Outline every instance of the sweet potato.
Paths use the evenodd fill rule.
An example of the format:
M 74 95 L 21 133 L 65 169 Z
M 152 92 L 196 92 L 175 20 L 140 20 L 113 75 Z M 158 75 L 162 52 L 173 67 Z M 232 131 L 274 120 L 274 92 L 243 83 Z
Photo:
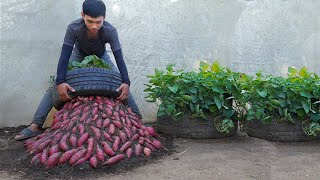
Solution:
M 130 119 L 130 120 L 133 125 L 134 127 L 135 125 L 135 127 L 140 129 L 141 127 L 141 125 L 134 120 L 132 119 Z
M 64 112 L 63 117 L 63 121 L 66 120 L 69 114 L 68 112 Z
M 109 134 L 107 132 L 103 131 L 103 134 L 106 140 L 110 142 L 113 142 L 113 140 Z
M 104 154 L 101 148 L 97 142 L 96 144 L 96 150 L 95 148 L 96 152 L 96 155 L 99 161 L 104 162 Z
M 105 113 L 102 113 L 101 117 L 104 119 L 108 117 Z
M 134 134 L 132 138 L 130 139 L 133 141 L 137 140 L 139 138 L 139 134 Z
M 119 111 L 119 115 L 124 118 L 126 118 L 126 116 L 123 110 L 121 108 Z
M 85 134 L 84 133 L 84 126 L 81 124 L 78 125 L 79 133 L 81 135 Z
M 92 111 L 92 114 L 95 115 L 96 115 L 98 111 L 98 107 L 94 107 Z
M 125 158 L 125 155 L 123 154 L 119 154 L 115 156 L 110 158 L 111 159 L 109 159 L 104 163 L 101 165 L 112 165 L 117 163 Z
M 144 147 L 143 151 L 146 157 L 150 157 L 151 155 L 151 150 L 149 149 L 150 148 Z
M 130 147 L 131 147 L 132 143 L 133 142 L 129 141 L 125 143 L 121 146 L 120 151 L 120 152 L 124 152 L 125 151 Z
M 132 125 L 130 120 L 127 118 L 125 119 L 126 123 L 131 130 Z M 123 119 L 124 119 L 124 118 L 123 117 Z
M 127 140 L 127 135 L 121 130 L 119 131 L 118 132 L 118 136 L 119 136 L 122 143 L 125 143 Z
M 43 164 L 45 164 L 46 160 L 47 162 L 48 154 L 48 150 L 46 149 L 45 148 L 42 152 L 40 159 L 40 162 Z
M 119 121 L 114 121 L 112 122 L 115 126 L 116 127 L 120 129 L 122 129 L 122 127 L 123 127 L 121 122 Z
M 77 147 L 77 137 L 73 134 L 72 134 L 69 139 L 69 142 L 72 147 L 75 148 Z
M 100 129 L 93 126 L 90 126 L 90 128 L 94 134 L 96 139 L 99 140 L 101 138 L 101 134 Z
M 115 154 L 115 153 L 109 145 L 110 144 L 108 144 L 104 141 L 102 141 L 101 144 L 103 147 L 105 153 L 109 156 L 114 156 Z
M 112 148 L 114 151 L 117 151 L 119 147 L 120 143 L 120 138 L 117 136 L 115 136 L 114 141 Z
M 59 148 L 58 144 L 56 144 L 52 146 L 49 150 L 48 154 L 51 155 L 57 152 L 59 152 Z
M 142 152 L 142 146 L 140 144 L 136 144 L 135 147 L 135 154 L 136 156 L 140 156 Z
M 138 129 L 138 132 L 141 137 L 143 137 L 145 135 L 143 130 L 142 129 Z
M 99 103 L 98 108 L 100 111 L 104 111 L 104 109 L 101 103 L 100 105 Z
M 88 141 L 86 140 L 90 137 L 89 136 L 88 132 L 84 133 L 79 139 L 78 142 L 77 146 L 78 144 L 78 147 L 81 147 L 85 141 Z
M 129 139 L 130 137 L 131 139 L 132 134 L 131 130 L 127 127 L 125 125 L 124 130 L 127 135 Z
M 127 149 L 126 152 L 128 158 L 131 158 L 133 153 L 133 149 L 131 147 Z
M 105 111 L 110 118 L 113 114 L 111 109 L 109 108 L 105 108 Z
M 86 113 L 83 113 L 80 119 L 80 122 L 85 122 L 85 121 L 87 118 L 89 114 L 89 112 L 84 112 Z
M 111 122 L 110 119 L 108 119 L 108 118 L 104 120 L 103 123 L 102 127 L 105 128 L 109 126 Z
M 37 154 L 32 158 L 30 163 L 33 164 L 37 164 L 40 160 L 41 154 L 43 153 L 39 153 Z
M 97 128 L 101 128 L 102 126 L 102 120 L 100 118 L 96 120 L 96 126 Z
M 46 140 L 40 144 L 39 143 L 39 147 L 38 145 L 36 149 L 34 149 L 34 151 L 36 154 L 42 151 L 48 146 L 51 141 L 51 139 L 48 139 Z M 33 151 L 30 152 L 33 153 Z
M 152 143 L 152 145 L 157 148 L 158 148 L 158 149 L 163 147 L 160 141 L 156 139 L 154 139 Z
M 148 147 L 150 150 L 155 151 L 156 151 L 155 147 L 149 143 L 147 142 L 144 143 L 145 147 Z
M 80 101 L 78 101 L 74 103 L 72 107 L 72 109 L 73 109 L 78 106 L 80 105 Z
M 86 105 L 88 106 L 84 107 L 83 112 L 83 114 L 89 111 L 90 109 L 90 105 Z
M 46 168 L 50 168 L 56 165 L 57 165 L 57 164 L 59 161 L 59 159 L 62 153 L 61 152 L 57 152 L 53 154 L 49 156 L 49 157 L 45 164 Z
M 135 134 L 136 133 L 138 129 L 134 126 L 131 127 L 132 134 Z
M 69 161 L 70 166 L 71 165 L 74 165 L 78 160 L 85 156 L 86 152 L 86 149 L 82 149 L 80 150 L 73 155 L 72 156 Z
M 58 132 L 54 137 L 50 144 L 51 144 L 51 146 L 56 144 L 61 138 L 63 135 L 63 133 L 62 132 Z
M 78 149 L 72 149 L 63 153 L 61 157 L 59 159 L 58 166 L 59 164 L 63 164 L 68 161 L 69 161 L 69 159 L 80 149 L 76 148 Z
M 108 132 L 111 136 L 112 135 L 114 134 L 116 129 L 115 128 L 114 124 L 111 123 L 109 126 Z
M 68 140 L 69 133 L 68 133 L 64 135 L 63 135 L 59 143 L 59 148 L 64 151 L 67 151 L 69 148 L 67 142 L 67 138 Z
M 98 114 L 95 114 L 93 118 L 92 117 L 92 121 L 94 121 L 98 119 Z
M 98 162 L 97 158 L 94 156 L 93 155 L 90 159 L 90 166 L 94 168 L 97 168 Z

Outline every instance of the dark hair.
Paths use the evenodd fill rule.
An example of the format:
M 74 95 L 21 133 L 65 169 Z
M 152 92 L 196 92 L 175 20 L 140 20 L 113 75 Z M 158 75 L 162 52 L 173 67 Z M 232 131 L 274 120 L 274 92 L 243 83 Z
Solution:
M 90 16 L 94 18 L 101 16 L 105 16 L 106 8 L 106 7 L 103 1 L 99 0 L 86 0 L 83 2 L 82 9 L 84 14 Z

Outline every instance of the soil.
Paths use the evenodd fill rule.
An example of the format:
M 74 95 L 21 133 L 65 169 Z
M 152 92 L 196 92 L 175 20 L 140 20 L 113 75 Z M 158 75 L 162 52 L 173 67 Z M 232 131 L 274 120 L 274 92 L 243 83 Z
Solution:
M 102 167 L 98 169 L 91 169 L 88 165 L 72 168 L 65 166 L 58 167 L 48 170 L 42 167 L 34 166 L 28 166 L 31 158 L 26 152 L 22 142 L 17 142 L 13 140 L 14 135 L 22 129 L 22 126 L 17 128 L 8 128 L 0 129 L 0 179 L 53 179 L 57 180 L 64 179 L 113 180 L 126 180 L 130 179 L 143 180 L 158 180 L 169 179 L 178 180 L 182 179 L 186 180 L 203 179 L 235 179 L 239 180 L 244 179 L 275 180 L 282 179 L 299 180 L 303 179 L 310 180 L 318 180 L 320 176 L 320 140 L 304 142 L 278 142 L 237 135 L 230 137 L 218 139 L 199 139 L 177 138 L 161 135 L 165 138 L 161 139 L 166 148 L 165 150 L 155 153 L 149 158 L 139 158 L 127 160 L 111 167 Z
M 174 149 L 172 142 L 173 138 L 162 134 L 159 134 L 161 138 L 159 139 L 163 144 L 165 148 L 152 153 L 152 156 L 148 158 L 144 156 L 137 157 L 133 157 L 129 159 L 124 160 L 117 164 L 112 166 L 103 166 L 96 169 L 92 169 L 87 163 L 77 167 L 71 167 L 68 165 L 62 165 L 55 167 L 51 169 L 47 169 L 41 166 L 30 165 L 30 161 L 33 156 L 26 153 L 26 149 L 23 141 L 15 141 L 14 136 L 27 126 L 20 126 L 16 128 L 10 127 L 0 129 L 0 177 L 6 177 L 10 179 L 14 179 L 16 178 L 37 180 L 48 179 L 94 179 L 102 175 L 123 173 L 129 171 L 133 169 L 153 162 L 160 158 L 167 156 L 173 153 Z

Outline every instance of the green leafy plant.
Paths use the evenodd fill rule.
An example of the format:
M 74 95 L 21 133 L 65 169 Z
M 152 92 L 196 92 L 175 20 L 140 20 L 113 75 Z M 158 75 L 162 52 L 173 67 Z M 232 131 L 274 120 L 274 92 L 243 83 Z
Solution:
M 305 67 L 299 71 L 293 68 L 288 68 L 288 77 L 275 77 L 270 75 L 264 76 L 261 72 L 256 73 L 256 78 L 245 76 L 245 78 L 240 78 L 240 85 L 242 93 L 235 95 L 242 105 L 246 104 L 250 104 L 245 115 L 246 120 L 250 121 L 256 119 L 260 120 L 264 123 L 269 123 L 275 119 L 282 121 L 293 123 L 296 123 L 297 120 L 302 121 L 303 128 L 306 134 L 316 136 L 320 131 L 319 125 L 320 119 L 320 106 L 319 108 L 320 100 L 320 80 L 317 74 L 309 72 Z
M 86 56 L 83 61 L 80 62 L 76 61 L 69 62 L 68 66 L 68 70 L 71 70 L 79 68 L 90 67 L 95 67 L 102 68 L 111 69 L 111 67 L 101 59 L 95 55 L 89 55 L 91 56 Z
M 230 69 L 222 67 L 216 62 L 211 65 L 202 61 L 198 72 L 192 71 L 186 72 L 182 69 L 178 70 L 174 70 L 174 65 L 167 65 L 166 72 L 155 68 L 155 74 L 147 76 L 150 79 L 148 84 L 144 84 L 148 87 L 143 91 L 147 92 L 146 98 L 148 102 L 156 102 L 159 107 L 157 116 L 161 116 L 165 115 L 170 116 L 174 119 L 180 119 L 185 112 L 190 113 L 192 118 L 200 117 L 204 119 L 208 113 L 212 114 L 215 118 L 214 123 L 218 131 L 223 132 L 229 132 L 234 126 L 234 121 L 237 117 L 236 112 L 233 108 L 233 99 L 232 92 L 240 91 L 239 85 L 237 85 L 237 80 L 240 76 L 239 74 L 231 71 Z

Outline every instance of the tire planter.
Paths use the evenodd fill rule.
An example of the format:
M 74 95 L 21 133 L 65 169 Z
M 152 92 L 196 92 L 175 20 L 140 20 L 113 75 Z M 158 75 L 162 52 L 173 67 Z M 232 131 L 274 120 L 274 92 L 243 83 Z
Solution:
M 250 121 L 247 122 L 246 131 L 249 136 L 258 138 L 272 141 L 291 142 L 304 141 L 308 141 L 318 139 L 320 139 L 320 135 L 314 136 L 310 136 L 306 135 L 302 128 L 302 122 L 298 120 L 297 120 L 295 124 L 287 122 L 280 122 L 276 119 L 272 119 L 274 120 L 272 122 L 268 124 L 264 124 L 260 121 L 256 120 Z
M 213 117 L 209 115 L 207 115 L 207 119 L 197 118 L 191 118 L 189 114 L 185 113 L 182 119 L 176 120 L 172 119 L 172 117 L 168 116 L 161 116 L 157 118 L 157 124 L 156 126 L 158 131 L 164 134 L 167 134 L 172 135 L 176 137 L 191 138 L 199 139 L 206 138 L 212 138 L 214 139 L 227 137 L 232 136 L 236 134 L 236 130 L 238 126 L 238 122 L 235 122 L 235 128 L 228 133 L 222 133 L 218 131 L 217 130 L 215 126 L 214 127 Z
M 67 72 L 66 77 L 66 82 L 77 91 L 73 92 L 68 92 L 69 96 L 72 98 L 79 96 L 103 96 L 110 97 L 114 98 L 119 96 L 120 92 L 115 91 L 122 83 L 122 79 L 120 73 L 108 69 L 102 68 L 97 68 L 92 67 L 88 68 L 81 68 L 73 70 Z M 53 106 L 58 110 L 62 108 L 65 102 L 61 101 L 59 94 L 58 94 L 56 86 L 53 86 L 52 97 Z

